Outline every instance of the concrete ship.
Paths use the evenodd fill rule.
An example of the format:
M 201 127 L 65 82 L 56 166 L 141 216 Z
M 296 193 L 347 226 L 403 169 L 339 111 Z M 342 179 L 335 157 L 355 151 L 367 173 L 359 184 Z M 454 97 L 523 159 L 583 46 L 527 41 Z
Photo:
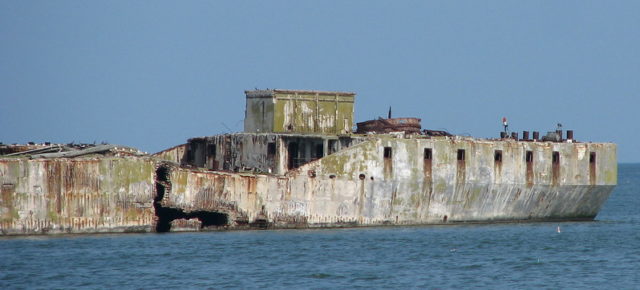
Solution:
M 188 139 L 187 143 L 150 155 L 127 147 L 111 145 L 78 145 L 40 144 L 0 146 L 0 235 L 23 235 L 69 233 L 196 231 L 205 230 L 268 228 L 299 228 L 445 224 L 479 222 L 563 221 L 594 219 L 617 183 L 616 144 L 581 142 L 573 139 L 573 132 L 552 131 L 540 139 L 539 132 L 523 132 L 522 139 L 515 134 L 501 134 L 501 138 L 487 139 L 452 135 L 444 131 L 423 130 L 418 118 L 383 118 L 358 123 L 354 131 L 354 93 L 273 89 L 246 91 L 245 132 Z

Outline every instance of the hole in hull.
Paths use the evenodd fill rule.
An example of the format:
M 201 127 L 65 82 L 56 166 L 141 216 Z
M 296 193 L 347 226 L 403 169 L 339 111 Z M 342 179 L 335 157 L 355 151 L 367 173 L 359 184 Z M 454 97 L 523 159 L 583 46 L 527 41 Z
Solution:
M 156 194 L 153 204 L 157 218 L 156 228 L 156 232 L 161 233 L 166 232 L 170 232 L 171 228 L 171 222 L 177 219 L 198 219 L 201 223 L 201 228 L 212 226 L 223 226 L 228 224 L 228 215 L 214 211 L 204 211 L 202 210 L 185 213 L 184 210 L 178 208 L 164 207 L 162 204 L 165 194 L 171 189 L 171 182 L 169 178 L 170 168 L 166 165 L 160 165 L 156 171 Z
M 190 213 L 186 215 L 186 218 L 189 219 L 195 218 L 201 221 L 201 228 L 212 226 L 222 226 L 228 224 L 228 215 L 226 214 L 213 211 L 196 211 Z

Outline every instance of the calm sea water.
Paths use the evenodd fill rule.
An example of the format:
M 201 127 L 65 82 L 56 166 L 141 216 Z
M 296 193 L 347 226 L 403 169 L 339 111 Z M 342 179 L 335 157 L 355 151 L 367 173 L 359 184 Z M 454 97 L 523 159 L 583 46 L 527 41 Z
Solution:
M 0 239 L 0 289 L 29 288 L 211 288 L 458 288 L 607 288 L 640 289 L 640 164 L 624 164 L 619 166 L 619 184 L 595 222 L 547 223 L 408 227 L 320 230 L 292 230 L 158 234 L 140 234 L 6 238 Z

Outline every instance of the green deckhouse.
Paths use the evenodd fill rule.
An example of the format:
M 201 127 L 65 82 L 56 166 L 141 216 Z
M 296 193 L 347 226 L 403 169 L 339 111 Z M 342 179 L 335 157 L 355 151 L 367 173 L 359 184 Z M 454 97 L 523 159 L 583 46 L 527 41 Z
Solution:
M 343 134 L 352 132 L 353 122 L 355 93 L 347 92 L 336 92 L 270 89 L 272 90 L 261 90 L 245 91 L 246 97 L 246 113 L 244 127 L 244 131 L 248 133 L 310 133 Z

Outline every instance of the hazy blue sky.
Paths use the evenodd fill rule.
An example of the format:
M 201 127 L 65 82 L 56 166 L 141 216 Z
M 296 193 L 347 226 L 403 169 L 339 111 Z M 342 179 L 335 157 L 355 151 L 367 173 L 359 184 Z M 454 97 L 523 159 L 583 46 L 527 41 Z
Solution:
M 552 131 L 558 121 L 575 131 L 576 140 L 617 142 L 620 162 L 640 162 L 640 117 L 640 1 L 215 1 L 0 1 L 0 143 L 45 142 L 106 142 L 137 147 L 152 153 L 184 142 L 189 138 L 242 130 L 245 89 L 263 88 L 356 91 L 355 120 L 362 121 L 385 115 L 391 104 L 395 116 L 421 117 L 423 127 L 482 137 L 497 137 L 501 128 L 500 117 L 508 116 L 511 130 Z

